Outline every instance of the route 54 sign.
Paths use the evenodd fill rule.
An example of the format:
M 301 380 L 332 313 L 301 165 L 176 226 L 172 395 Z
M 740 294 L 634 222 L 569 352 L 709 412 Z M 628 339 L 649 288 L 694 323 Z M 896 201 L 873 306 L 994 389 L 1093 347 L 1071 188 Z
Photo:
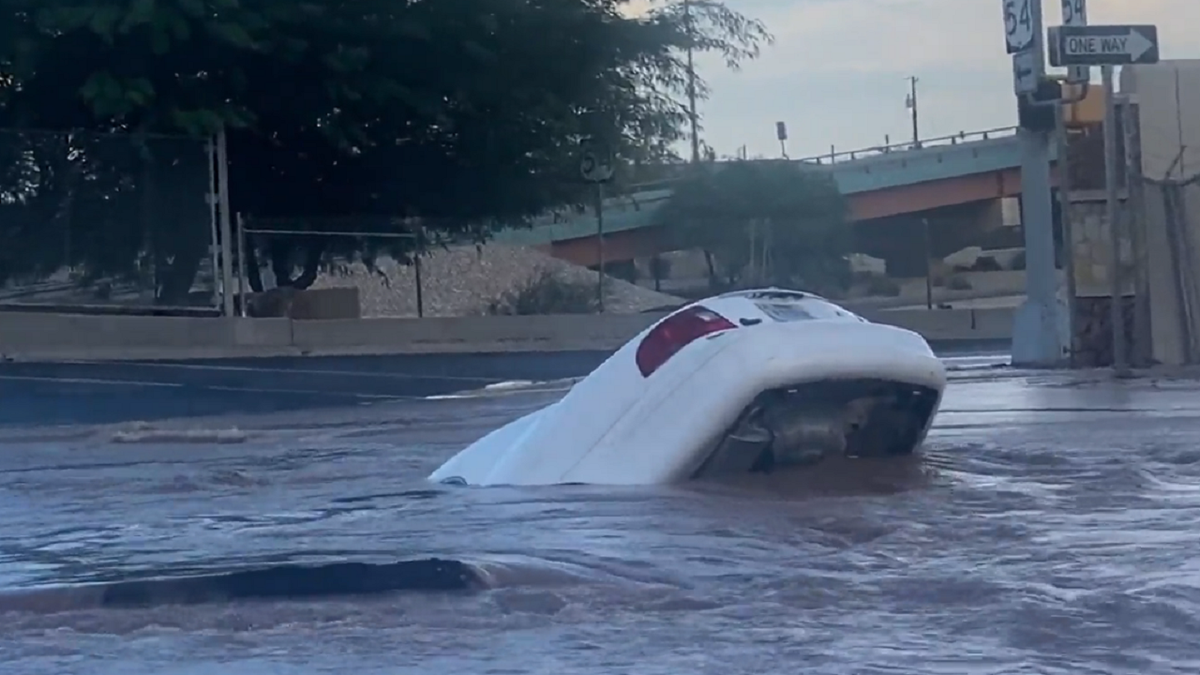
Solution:
M 1035 23 L 1032 5 L 1033 0 L 1003 0 L 1006 41 L 1006 50 L 1009 55 L 1029 50 L 1033 45 L 1035 34 Z
M 588 182 L 599 183 L 608 182 L 613 178 L 615 171 L 612 156 L 605 145 L 586 141 L 581 146 L 580 172 L 583 179 Z

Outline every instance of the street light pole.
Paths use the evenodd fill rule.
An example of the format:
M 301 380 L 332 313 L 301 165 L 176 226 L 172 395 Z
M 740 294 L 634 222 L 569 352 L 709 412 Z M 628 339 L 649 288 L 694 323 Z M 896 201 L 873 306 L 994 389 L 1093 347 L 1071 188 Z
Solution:
M 691 0 L 683 0 L 683 6 L 687 39 L 686 57 L 687 77 L 688 112 L 690 125 L 692 162 L 697 164 L 700 160 L 700 148 L 698 130 L 696 75 L 694 64 L 694 30 L 691 6 Z
M 910 93 L 908 99 L 908 107 L 911 111 L 912 139 L 913 146 L 919 146 L 918 106 L 917 97 L 917 85 L 919 78 L 911 75 L 908 79 L 910 83 Z

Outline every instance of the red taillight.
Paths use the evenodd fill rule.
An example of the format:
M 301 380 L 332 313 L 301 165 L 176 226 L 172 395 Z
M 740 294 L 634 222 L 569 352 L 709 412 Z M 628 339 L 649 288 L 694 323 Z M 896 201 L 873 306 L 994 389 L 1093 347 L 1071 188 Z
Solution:
M 734 324 L 724 317 L 702 306 L 697 306 L 682 311 L 667 318 L 652 329 L 641 342 L 636 353 L 636 363 L 643 376 L 648 377 L 685 346 L 697 339 L 716 332 L 736 328 Z

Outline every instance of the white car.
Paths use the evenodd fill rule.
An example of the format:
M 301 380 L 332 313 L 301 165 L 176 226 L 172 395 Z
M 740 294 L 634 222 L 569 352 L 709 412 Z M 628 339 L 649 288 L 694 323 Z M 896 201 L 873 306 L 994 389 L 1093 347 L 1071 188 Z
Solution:
M 901 328 L 873 323 L 820 297 L 808 293 L 770 288 L 726 293 L 679 308 L 626 343 L 557 402 L 497 429 L 456 454 L 430 476 L 431 481 L 464 485 L 542 485 L 576 483 L 627 485 L 663 484 L 732 473 L 775 470 L 781 467 L 814 463 L 833 452 L 863 458 L 911 454 L 923 440 L 939 407 L 946 382 L 945 368 L 920 335 Z

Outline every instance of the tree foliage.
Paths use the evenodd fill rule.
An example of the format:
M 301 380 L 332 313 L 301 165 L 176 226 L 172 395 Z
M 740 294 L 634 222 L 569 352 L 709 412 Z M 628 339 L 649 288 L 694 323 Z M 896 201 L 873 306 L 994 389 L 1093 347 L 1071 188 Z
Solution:
M 694 0 L 689 18 L 674 4 L 656 4 L 649 13 L 631 17 L 623 0 L 45 0 L 0 0 L 0 127 L 177 134 L 201 138 L 227 127 L 233 210 L 302 230 L 395 231 L 400 219 L 418 220 L 434 235 L 483 239 L 498 223 L 520 223 L 554 206 L 580 201 L 577 143 L 589 135 L 610 145 L 624 164 L 648 164 L 669 158 L 684 129 L 685 47 L 718 52 L 734 67 L 771 39 L 762 25 L 709 0 Z M 310 283 L 316 263 L 331 254 L 371 256 L 382 239 L 290 237 L 262 243 L 283 285 Z M 176 158 L 143 154 L 142 163 L 157 168 L 177 164 Z M 117 257 L 129 269 L 139 244 L 129 243 Z M 41 267 L 64 262 L 47 249 Z M 130 195 L 147 187 L 126 176 Z M 292 260 L 303 260 L 305 271 L 294 277 Z
M 675 246 L 703 250 L 709 258 L 714 281 L 719 269 L 728 285 L 769 283 L 825 291 L 846 286 L 850 276 L 848 257 L 852 243 L 847 204 L 832 178 L 825 170 L 782 159 L 699 163 L 677 184 L 670 199 L 654 214 L 658 222 L 669 233 Z

